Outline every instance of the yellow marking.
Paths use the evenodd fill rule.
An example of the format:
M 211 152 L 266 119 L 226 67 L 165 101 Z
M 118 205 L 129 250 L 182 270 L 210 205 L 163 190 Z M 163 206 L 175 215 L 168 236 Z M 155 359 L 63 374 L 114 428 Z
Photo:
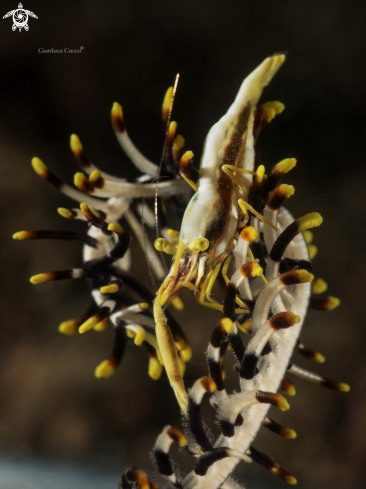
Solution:
M 256 173 L 257 181 L 258 183 L 262 183 L 263 179 L 264 179 L 265 169 L 264 165 L 260 165 L 257 170 Z
M 272 171 L 273 172 L 278 172 L 282 174 L 286 174 L 287 173 L 296 166 L 297 160 L 294 158 L 286 158 L 275 165 Z
M 129 325 L 129 324 L 125 326 L 126 332 L 130 332 L 134 333 L 134 344 L 138 346 L 142 344 L 146 337 L 146 332 L 144 328 L 142 326 L 138 325 Z
M 182 300 L 178 296 L 173 299 L 172 299 L 171 303 L 175 309 L 179 311 L 184 309 L 184 304 Z
M 157 359 L 158 358 L 150 357 L 149 359 L 148 374 L 152 380 L 158 380 L 161 376 L 163 369 L 162 365 L 160 363 Z
M 63 217 L 69 219 L 75 219 L 76 216 L 74 216 L 73 212 L 66 208 L 59 207 L 57 210 L 58 213 Z
M 172 149 L 173 152 L 177 152 L 182 150 L 184 146 L 185 142 L 185 140 L 183 136 L 181 135 L 177 135 L 174 140 L 173 142 Z
M 83 172 L 77 172 L 74 176 L 74 183 L 75 185 L 80 191 L 88 193 L 93 193 L 94 189 L 86 177 Z
M 278 405 L 277 403 L 278 408 L 282 411 L 286 411 L 291 408 L 289 404 L 285 398 L 279 394 L 278 395 Z
M 195 192 L 197 191 L 197 187 L 196 183 L 195 183 L 187 177 L 185 176 L 183 172 L 180 172 L 180 176 L 187 182 L 185 183 L 188 183 Z
M 192 151 L 186 151 L 181 158 L 180 163 L 181 165 L 185 166 L 190 163 L 191 160 L 193 159 L 194 155 Z
M 260 108 L 268 109 L 272 109 L 275 111 L 276 115 L 280 114 L 284 111 L 285 107 L 286 106 L 282 103 L 278 101 L 270 101 L 261 105 Z
M 135 334 L 132 330 L 128 329 L 126 329 L 126 334 L 128 338 L 133 339 L 135 338 Z
M 93 329 L 95 331 L 100 332 L 104 331 L 107 327 L 108 323 L 108 318 L 105 318 L 94 326 Z
M 124 235 L 125 233 L 125 232 L 124 228 L 116 224 L 110 223 L 107 228 L 108 230 L 113 232 L 119 235 Z
M 89 178 L 89 182 L 93 184 L 100 178 L 101 178 L 101 172 L 99 170 L 95 170 L 90 174 Z
M 256 240 L 258 236 L 258 232 L 254 227 L 250 226 L 246 226 L 241 232 L 239 237 L 248 242 Z
M 249 210 L 252 213 L 259 219 L 269 226 L 270 227 L 274 229 L 276 229 L 277 228 L 273 225 L 266 219 L 253 208 L 252 206 L 242 199 L 240 199 L 239 198 L 238 203 L 243 212 L 245 213 L 245 209 Z
M 327 299 L 326 310 L 328 310 L 329 311 L 334 309 L 340 305 L 340 299 L 332 296 L 329 296 Z
M 21 231 L 13 234 L 12 238 L 18 240 L 26 240 L 31 238 L 32 232 L 30 231 Z
M 43 178 L 46 176 L 44 175 L 48 173 L 48 169 L 41 159 L 37 157 L 33 157 L 35 158 L 32 158 L 31 163 L 34 170 L 37 174 Z
M 325 356 L 318 352 L 314 352 L 314 357 L 312 358 L 315 362 L 320 363 L 324 363 L 326 360 Z
M 173 121 L 169 123 L 168 136 L 169 138 L 173 138 L 175 135 L 177 128 L 177 122 Z
M 179 238 L 180 232 L 178 231 L 176 231 L 172 229 L 168 229 L 167 232 L 168 236 L 172 238 L 172 239 L 176 239 Z
M 123 121 L 123 112 L 122 107 L 119 103 L 115 102 L 114 101 L 111 111 L 112 118 L 117 119 L 119 119 Z
M 344 383 L 338 383 L 337 386 L 339 391 L 344 392 L 349 392 L 351 388 L 348 384 Z
M 120 288 L 120 285 L 116 283 L 112 283 L 112 284 L 105 286 L 104 286 L 100 288 L 100 292 L 103 294 L 109 294 L 118 292 Z
M 146 310 L 150 309 L 150 304 L 148 303 L 139 303 L 139 306 L 142 311 L 146 311 Z
M 323 279 L 319 278 L 315 278 L 313 282 L 312 283 L 311 292 L 314 294 L 321 294 L 327 290 L 328 286 L 326 282 Z
M 79 333 L 82 334 L 83 334 L 91 329 L 93 329 L 95 325 L 96 325 L 100 322 L 99 318 L 95 316 L 91 316 L 88 320 L 83 323 L 79 328 Z
M 238 322 L 236 323 L 239 330 L 246 334 L 252 329 L 252 320 L 248 319 L 249 320 L 243 321 L 245 322 L 241 324 Z
M 111 376 L 116 370 L 116 366 L 110 361 L 112 360 L 107 359 L 102 362 L 96 367 L 95 372 L 95 377 L 100 378 L 107 378 Z
M 30 278 L 30 282 L 33 284 L 38 284 L 44 282 L 49 281 L 53 279 L 53 274 L 51 273 L 41 273 L 43 274 L 38 274 L 33 276 Z
M 228 255 L 222 268 L 222 272 L 221 272 L 226 284 L 227 285 L 228 285 L 230 281 L 227 275 L 227 273 L 230 263 L 232 259 L 232 255 Z
M 162 117 L 164 122 L 167 120 L 169 113 L 173 97 L 174 91 L 173 87 L 169 87 L 165 94 L 163 101 L 162 108 Z
M 316 245 L 310 244 L 308 246 L 309 256 L 311 260 L 315 257 L 318 251 L 318 249 Z
M 309 230 L 307 230 L 303 232 L 303 236 L 307 244 L 311 244 L 313 240 L 313 233 Z
M 229 334 L 233 332 L 233 322 L 228 318 L 223 318 L 221 321 L 221 323 L 226 332 L 227 333 Z
M 317 212 L 313 212 L 295 220 L 298 227 L 298 232 L 302 232 L 308 229 L 320 226 L 322 224 L 323 220 L 322 216 L 318 213 Z
M 76 134 L 72 134 L 70 138 L 70 145 L 72 152 L 76 155 L 77 155 L 83 152 L 83 147 L 78 136 Z
M 75 335 L 78 333 L 78 329 L 79 323 L 77 320 L 68 320 L 63 322 L 59 325 L 58 330 L 61 334 L 68 335 Z

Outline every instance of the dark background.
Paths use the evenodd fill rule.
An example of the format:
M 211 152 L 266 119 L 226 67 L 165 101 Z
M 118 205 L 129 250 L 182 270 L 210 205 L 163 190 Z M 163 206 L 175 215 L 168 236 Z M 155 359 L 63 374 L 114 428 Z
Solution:
M 297 216 L 316 210 L 324 216 L 324 224 L 314 233 L 319 252 L 314 261 L 315 274 L 329 282 L 329 292 L 342 300 L 341 307 L 330 313 L 310 312 L 305 325 L 302 341 L 327 356 L 325 366 L 298 362 L 332 378 L 349 382 L 353 388 L 349 394 L 336 393 L 295 379 L 298 394 L 292 399 L 289 413 L 272 413 L 274 418 L 299 432 L 296 441 L 283 440 L 270 433 L 260 433 L 255 447 L 269 453 L 299 479 L 299 488 L 360 489 L 365 483 L 366 433 L 364 289 L 365 279 L 365 107 L 365 3 L 349 0 L 207 1 L 70 1 L 50 2 L 27 0 L 23 6 L 38 15 L 38 20 L 29 18 L 29 32 L 11 32 L 12 18 L 0 20 L 0 84 L 1 287 L 0 452 L 21 461 L 39 458 L 76 464 L 92 463 L 106 470 L 121 472 L 128 463 L 150 469 L 149 452 L 161 428 L 168 422 L 181 427 L 178 407 L 165 377 L 154 383 L 147 375 L 146 352 L 130 344 L 120 369 L 108 380 L 96 380 L 93 375 L 95 366 L 110 354 L 112 331 L 65 338 L 56 329 L 61 321 L 81 315 L 89 301 L 85 283 L 76 281 L 31 285 L 28 278 L 35 273 L 81 266 L 81 248 L 73 242 L 12 242 L 12 232 L 27 229 L 83 229 L 83 224 L 66 221 L 56 213 L 57 206 L 72 207 L 72 202 L 41 180 L 31 169 L 30 158 L 37 155 L 59 176 L 70 183 L 77 168 L 68 145 L 70 133 L 76 132 L 94 163 L 117 176 L 134 177 L 139 174 L 120 150 L 110 126 L 110 108 L 115 100 L 123 105 L 128 132 L 137 146 L 152 160 L 159 162 L 163 141 L 160 108 L 163 95 L 178 71 L 181 76 L 173 116 L 186 140 L 186 149 L 192 149 L 198 160 L 207 131 L 229 107 L 244 77 L 272 52 L 289 51 L 288 61 L 264 94 L 263 100 L 281 100 L 287 109 L 262 135 L 260 142 L 263 163 L 269 167 L 285 157 L 297 157 L 298 165 L 285 180 L 297 188 L 288 208 Z M 188 332 L 195 352 L 187 371 L 186 385 L 206 373 L 204 351 L 217 315 L 197 305 L 185 294 L 186 309 L 176 316 Z M 236 475 L 250 487 L 274 487 L 278 480 L 260 467 L 240 465 Z M 148 284 L 150 278 L 137 246 L 133 248 L 135 273 Z M 85 47 L 80 54 L 39 54 L 38 48 L 75 49 Z M 193 461 L 186 455 L 174 453 L 183 470 L 189 470 Z M 17 0 L 1 1 L 1 16 L 16 7 Z M 206 404 L 205 414 L 215 432 L 211 407 Z M 232 378 L 231 360 L 228 354 L 228 376 Z

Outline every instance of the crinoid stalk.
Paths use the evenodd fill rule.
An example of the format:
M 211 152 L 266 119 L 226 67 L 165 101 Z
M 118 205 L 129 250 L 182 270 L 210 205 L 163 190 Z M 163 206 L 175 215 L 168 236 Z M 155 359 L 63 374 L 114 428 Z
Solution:
M 332 389 L 345 392 L 349 390 L 348 384 L 332 381 L 295 365 L 290 361 L 294 351 L 316 362 L 324 362 L 324 356 L 307 348 L 298 339 L 309 306 L 319 310 L 331 310 L 340 304 L 337 298 L 321 295 L 327 290 L 326 282 L 313 276 L 311 261 L 316 252 L 310 229 L 320 226 L 323 218 L 315 211 L 295 220 L 283 205 L 296 191 L 293 186 L 278 181 L 297 165 L 294 158 L 284 159 L 267 172 L 261 163 L 256 149 L 258 137 L 263 128 L 285 109 L 282 103 L 273 101 L 258 105 L 263 90 L 284 62 L 286 56 L 279 54 L 268 58 L 244 80 L 235 100 L 227 112 L 210 130 L 207 137 L 199 171 L 193 165 L 193 152 L 183 152 L 184 138 L 176 134 L 177 124 L 170 119 L 175 87 L 168 90 L 163 103 L 163 116 L 167 129 L 161 166 L 146 159 L 133 144 L 126 131 L 121 106 L 115 102 L 112 109 L 112 124 L 122 148 L 143 175 L 136 182 L 128 182 L 105 173 L 89 161 L 77 136 L 71 135 L 71 148 L 82 170 L 73 178 L 77 190 L 67 185 L 50 172 L 39 158 L 32 159 L 33 170 L 64 194 L 80 203 L 80 208 L 57 210 L 66 219 L 80 219 L 90 224 L 87 233 L 52 231 L 22 231 L 14 234 L 14 239 L 76 239 L 84 244 L 83 267 L 39 274 L 31 278 L 32 283 L 71 278 L 84 278 L 89 285 L 93 301 L 89 309 L 81 318 L 63 322 L 58 329 L 68 335 L 104 329 L 111 323 L 114 329 L 114 342 L 111 355 L 94 370 L 97 377 L 107 377 L 113 374 L 121 361 L 128 338 L 145 347 L 149 358 L 149 376 L 158 380 L 164 368 L 181 409 L 186 433 L 167 425 L 157 439 L 153 454 L 163 484 L 170 487 L 209 489 L 239 487 L 230 476 L 239 461 L 257 462 L 290 484 L 296 484 L 296 479 L 271 458 L 254 447 L 256 435 L 262 426 L 285 438 L 296 438 L 295 431 L 280 425 L 267 416 L 270 405 L 284 411 L 290 406 L 279 390 L 290 396 L 296 391 L 286 375 L 290 373 Z M 186 335 L 167 307 L 181 308 L 180 291 L 187 287 L 202 305 L 222 312 L 223 316 L 213 329 L 207 349 L 208 376 L 198 379 L 187 393 L 183 378 L 185 364 L 193 355 Z M 131 236 L 121 225 L 122 218 L 126 220 L 134 236 L 146 252 L 148 263 L 160 286 L 156 296 L 129 271 Z M 134 209 L 141 213 L 141 199 L 154 198 L 160 236 L 155 242 L 155 249 L 173 256 L 170 272 L 166 274 L 155 250 L 146 237 Z M 211 405 L 216 411 L 221 433 L 215 442 L 208 436 L 201 418 L 200 407 L 205 393 L 211 394 Z M 175 441 L 196 458 L 192 472 L 185 476 L 174 470 L 169 455 L 170 446 Z M 229 344 L 234 355 L 240 392 L 226 392 L 222 372 L 222 361 Z M 122 489 L 138 486 L 143 489 L 156 486 L 141 469 L 133 468 L 125 471 L 120 482 Z M 180 231 L 169 230 L 163 208 L 171 209 L 183 218 Z M 212 297 L 212 287 L 221 278 L 224 285 L 223 299 L 219 302 Z M 144 205 L 144 220 L 154 228 L 154 213 Z M 138 304 L 132 296 L 132 292 L 142 299 Z

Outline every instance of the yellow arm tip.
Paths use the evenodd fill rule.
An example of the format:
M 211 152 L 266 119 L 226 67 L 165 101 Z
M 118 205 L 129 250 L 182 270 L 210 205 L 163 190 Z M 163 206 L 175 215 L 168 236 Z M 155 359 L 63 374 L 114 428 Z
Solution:
M 68 335 L 76 335 L 78 332 L 78 322 L 74 320 L 68 320 L 63 322 L 58 326 L 58 330 L 61 334 Z
M 71 149 L 74 154 L 78 154 L 82 152 L 83 151 L 83 147 L 78 136 L 76 134 L 72 134 L 70 138 L 70 145 Z
M 13 234 L 12 238 L 16 240 L 24 240 L 29 239 L 30 232 L 26 231 L 21 231 Z
M 35 275 L 30 278 L 30 282 L 33 284 L 37 284 L 51 280 L 52 280 L 52 277 L 50 273 L 42 273 L 44 274 L 39 274 Z
M 154 380 L 158 380 L 160 377 L 162 373 L 163 368 L 159 361 L 155 358 L 150 358 L 149 360 L 148 375 Z
M 99 320 L 93 316 L 90 318 L 81 325 L 78 330 L 80 334 L 83 334 L 92 329 L 99 323 Z
M 45 174 L 44 173 L 48 171 L 47 167 L 46 166 L 42 161 L 41 159 L 37 157 L 33 157 L 31 161 L 32 166 L 34 170 L 37 174 L 41 176 Z
M 116 224 L 110 223 L 108 226 L 108 230 L 116 233 L 117 234 L 121 235 L 125 234 L 125 231 L 123 227 Z
M 102 362 L 96 367 L 95 372 L 95 377 L 98 378 L 107 378 L 111 376 L 116 370 L 116 367 L 110 359 L 107 359 Z

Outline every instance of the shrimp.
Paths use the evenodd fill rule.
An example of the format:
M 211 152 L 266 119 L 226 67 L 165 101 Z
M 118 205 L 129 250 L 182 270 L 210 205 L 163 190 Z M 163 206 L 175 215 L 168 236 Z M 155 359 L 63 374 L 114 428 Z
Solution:
M 244 214 L 244 222 L 248 221 L 248 210 L 252 212 L 261 220 L 265 220 L 247 201 L 253 178 L 257 173 L 254 169 L 255 118 L 258 102 L 264 88 L 271 80 L 285 60 L 285 55 L 279 54 L 267 58 L 244 80 L 234 102 L 224 116 L 212 127 L 207 136 L 203 153 L 197 189 L 185 211 L 179 235 L 172 244 L 175 248 L 175 254 L 171 268 L 159 290 L 154 305 L 154 313 L 158 343 L 169 379 L 181 408 L 185 411 L 187 404 L 187 395 L 180 369 L 180 363 L 177 347 L 183 359 L 188 360 L 191 354 L 189 346 L 181 341 L 175 343 L 164 313 L 164 306 L 185 287 L 192 288 L 197 293 L 200 282 L 205 277 L 199 299 L 202 304 L 215 309 L 222 310 L 223 306 L 210 299 L 210 292 L 223 262 L 233 251 L 235 246 L 234 241 L 240 221 L 240 214 Z M 154 245 L 161 250 L 167 245 L 161 238 Z M 236 312 L 248 312 L 244 304 L 238 297 L 236 301 L 244 307 Z M 276 114 L 283 110 L 282 104 L 274 104 Z

